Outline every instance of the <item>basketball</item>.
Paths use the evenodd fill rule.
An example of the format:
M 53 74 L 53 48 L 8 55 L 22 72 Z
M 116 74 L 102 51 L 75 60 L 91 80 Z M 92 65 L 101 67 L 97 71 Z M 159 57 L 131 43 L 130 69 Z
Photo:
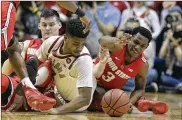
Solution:
M 129 96 L 123 91 L 119 89 L 113 89 L 111 90 L 110 90 L 104 94 L 104 95 L 101 102 L 102 108 L 105 113 L 112 117 L 119 117 L 123 115 L 128 112 L 128 111 L 130 107 L 130 103 Z

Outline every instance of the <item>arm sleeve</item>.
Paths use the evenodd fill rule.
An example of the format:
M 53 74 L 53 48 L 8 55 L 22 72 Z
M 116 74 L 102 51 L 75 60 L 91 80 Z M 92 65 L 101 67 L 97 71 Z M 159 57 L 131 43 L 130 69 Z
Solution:
M 93 71 L 92 73 L 93 69 L 93 64 L 92 60 L 90 56 L 86 55 L 87 56 L 82 56 L 78 58 L 77 63 L 76 62 L 75 67 L 77 67 L 78 71 L 78 79 L 76 85 L 77 88 L 82 87 L 93 87 L 93 83 L 94 85 L 93 81 L 94 77 L 93 76 Z

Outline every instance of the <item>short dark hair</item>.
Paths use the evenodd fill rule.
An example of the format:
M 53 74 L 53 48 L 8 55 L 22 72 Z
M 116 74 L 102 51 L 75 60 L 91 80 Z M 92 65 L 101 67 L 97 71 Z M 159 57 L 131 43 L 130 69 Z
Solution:
M 78 18 L 73 18 L 69 19 L 69 20 L 66 25 L 66 34 L 68 34 L 73 37 L 86 38 L 88 36 L 89 32 L 89 31 L 86 33 L 83 32 L 83 31 L 85 28 L 82 23 L 80 19 Z
M 41 17 L 47 18 L 55 16 L 56 17 L 58 21 L 60 21 L 60 17 L 57 11 L 49 8 L 44 8 L 42 11 L 42 12 L 40 16 Z
M 150 31 L 146 28 L 139 26 L 141 27 L 137 27 L 133 29 L 132 35 L 137 35 L 135 34 L 139 33 L 143 36 L 147 38 L 149 41 L 149 43 L 152 39 L 152 35 Z

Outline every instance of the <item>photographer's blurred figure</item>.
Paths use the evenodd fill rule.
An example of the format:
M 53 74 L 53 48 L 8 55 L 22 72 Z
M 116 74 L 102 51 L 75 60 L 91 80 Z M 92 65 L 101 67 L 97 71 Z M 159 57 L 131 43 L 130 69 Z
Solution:
M 155 40 L 160 33 L 161 29 L 159 22 L 159 18 L 156 12 L 156 11 L 153 10 L 146 6 L 146 2 L 142 1 L 134 1 L 134 4 L 132 8 L 130 9 L 125 9 L 122 13 L 121 20 L 120 29 L 123 29 L 124 27 L 124 25 L 129 18 L 134 17 L 138 19 L 140 24 L 140 26 L 144 27 L 151 31 L 153 40 Z
M 172 9 L 181 9 L 180 6 L 178 6 L 176 1 L 164 1 L 162 4 L 163 10 L 161 12 L 160 19 L 161 17 L 160 21 L 162 30 L 165 26 L 166 22 L 166 20 L 165 19 L 168 14 L 172 11 L 174 10 Z
M 146 88 L 145 91 L 148 92 L 158 92 L 158 87 L 156 83 L 158 75 L 157 71 L 153 68 L 154 64 L 155 55 L 154 53 L 153 46 L 150 44 L 146 50 L 144 52 L 145 55 L 149 64 L 149 70 L 147 78 Z M 139 20 L 135 18 L 131 18 L 129 19 L 128 19 L 124 25 L 124 29 L 118 31 L 117 33 L 117 37 L 119 38 L 125 33 L 133 34 L 132 33 L 133 29 L 140 26 Z M 123 86 L 123 90 L 127 91 L 131 91 L 130 92 L 134 90 L 135 82 L 134 78 L 133 78 L 129 80 L 128 81 L 124 87 Z
M 182 93 L 182 73 L 181 75 L 182 67 L 182 10 L 178 9 L 174 9 L 174 10 L 170 12 L 170 14 L 166 17 L 166 21 L 171 25 L 169 29 L 164 33 L 164 39 L 159 55 L 160 59 L 164 60 L 166 69 L 164 68 L 165 69 L 163 74 L 161 76 L 161 91 L 165 91 L 169 89 L 173 91 L 173 92 L 177 92 Z

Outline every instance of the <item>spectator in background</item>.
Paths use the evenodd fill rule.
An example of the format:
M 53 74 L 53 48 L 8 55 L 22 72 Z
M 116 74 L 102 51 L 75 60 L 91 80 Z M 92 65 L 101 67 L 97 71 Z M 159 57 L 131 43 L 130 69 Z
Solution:
M 182 10 L 179 6 L 175 5 L 177 3 L 175 2 L 164 2 L 163 4 L 164 8 L 162 12 L 161 13 L 161 27 L 162 29 L 156 41 L 156 52 L 158 57 L 158 54 L 162 45 L 162 43 L 164 39 L 164 34 L 168 29 L 172 27 L 171 23 L 173 22 L 171 21 L 172 19 L 171 17 L 166 17 L 173 11 L 177 11 L 181 12 Z M 174 17 L 173 19 L 175 20 L 176 21 Z
M 117 28 L 119 25 L 120 21 L 120 17 L 121 15 L 119 10 L 113 6 L 110 2 L 100 1 L 95 2 L 91 2 L 87 1 L 89 2 L 82 2 L 81 4 L 83 8 L 84 9 L 85 9 L 86 16 L 91 20 L 91 27 L 87 42 L 86 41 L 86 45 L 90 52 L 93 58 L 96 57 L 99 52 L 99 44 L 98 40 L 104 35 L 108 35 L 115 36 Z
M 165 19 L 168 14 L 169 14 L 171 10 L 176 9 L 180 9 L 180 8 L 177 4 L 176 6 L 176 1 L 166 1 L 162 3 L 163 9 L 161 13 L 161 17 L 160 15 L 161 21 L 160 19 L 161 24 L 161 28 L 164 28 L 166 24 L 166 23 Z
M 125 1 L 111 1 L 110 3 L 114 6 L 119 9 L 121 13 L 126 9 L 130 9 L 130 5 L 129 2 Z
M 158 91 L 158 87 L 156 83 L 156 82 L 158 75 L 157 71 L 153 68 L 154 64 L 155 55 L 151 53 L 153 53 L 153 52 L 152 48 L 147 48 L 144 52 L 145 55 L 147 59 L 149 66 L 149 70 L 147 78 L 146 87 L 146 91 L 149 92 L 156 92 Z M 140 26 L 139 20 L 138 20 L 135 18 L 130 18 L 130 20 L 129 18 L 125 24 L 125 28 L 121 31 L 118 31 L 117 33 L 117 37 L 119 38 L 124 34 L 122 33 L 127 33 L 132 34 L 132 30 L 135 28 Z M 135 83 L 134 78 L 133 78 L 129 80 L 123 88 L 123 90 L 128 91 L 133 91 L 134 89 Z M 150 47 L 152 46 L 147 46 Z
M 18 21 L 16 21 L 15 26 L 15 36 L 19 42 L 23 42 L 24 40 L 25 31 L 24 33 L 25 30 L 24 25 L 23 26 L 22 22 Z
M 174 10 L 176 11 L 171 11 L 171 12 L 168 17 L 170 16 L 172 18 L 171 21 L 171 27 L 164 35 L 164 39 L 160 52 L 159 56 L 163 61 L 163 65 L 165 61 L 166 69 L 164 69 L 164 73 L 161 76 L 161 89 L 164 88 L 165 90 L 163 91 L 165 91 L 170 87 L 172 87 L 174 92 L 181 92 L 182 94 L 182 73 L 181 75 L 182 67 L 182 12 L 178 11 Z M 167 88 L 163 87 L 162 86 L 168 86 Z M 174 19 L 175 17 L 175 21 Z
M 146 28 L 150 30 L 152 32 L 152 36 L 154 40 L 156 39 L 160 32 L 160 28 L 159 19 L 156 12 L 153 10 L 149 8 L 144 4 L 146 3 L 142 1 L 138 2 L 136 1 L 135 0 L 134 5 L 132 9 L 127 9 L 123 11 L 121 18 L 121 22 L 120 29 L 123 29 L 124 27 L 125 22 L 130 18 L 133 17 L 137 18 L 139 21 L 141 26 Z
M 43 2 L 41 1 L 25 1 L 23 2 L 22 0 L 21 5 L 21 6 L 22 7 L 18 8 L 18 19 L 16 20 L 21 21 L 25 28 L 25 38 L 23 39 L 34 39 L 39 37 L 40 33 L 40 31 L 38 29 L 39 17 L 41 13 L 40 11 L 44 8 Z

